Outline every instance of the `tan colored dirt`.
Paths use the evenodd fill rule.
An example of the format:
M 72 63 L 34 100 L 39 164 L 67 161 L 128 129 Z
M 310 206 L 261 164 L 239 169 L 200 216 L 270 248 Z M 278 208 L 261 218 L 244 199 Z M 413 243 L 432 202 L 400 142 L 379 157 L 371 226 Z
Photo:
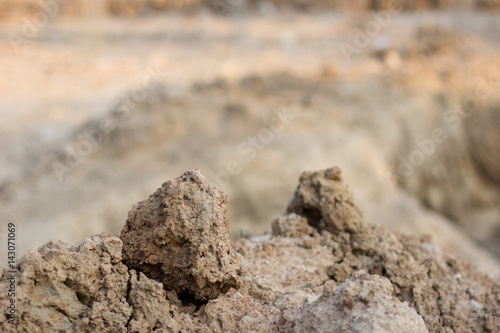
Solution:
M 226 332 L 297 332 L 335 330 L 339 332 L 500 332 L 500 283 L 490 279 L 423 238 L 396 235 L 365 223 L 342 179 L 340 170 L 336 167 L 321 171 L 303 173 L 286 215 L 273 220 L 273 233 L 243 238 L 231 246 L 227 240 L 227 225 L 224 218 L 225 196 L 198 171 L 189 171 L 164 185 L 148 199 L 133 207 L 120 238 L 102 234 L 87 239 L 71 247 L 61 243 L 48 243 L 36 252 L 28 252 L 19 265 L 17 332 L 188 332 L 203 331 Z M 0 307 L 6 309 L 8 284 L 6 273 L 0 281 Z M 5 332 L 16 332 L 3 315 L 0 319 L 0 329 Z M 231 276 L 227 281 L 242 280 L 228 289 L 220 286 L 225 276 Z M 236 279 L 231 261 L 235 256 L 241 263 Z M 177 282 L 168 278 L 168 268 L 176 271 Z M 169 255 L 173 251 L 186 251 L 184 256 Z M 136 268 L 124 265 L 132 262 Z M 206 245 L 208 252 L 200 252 Z M 196 281 L 187 286 L 185 281 Z

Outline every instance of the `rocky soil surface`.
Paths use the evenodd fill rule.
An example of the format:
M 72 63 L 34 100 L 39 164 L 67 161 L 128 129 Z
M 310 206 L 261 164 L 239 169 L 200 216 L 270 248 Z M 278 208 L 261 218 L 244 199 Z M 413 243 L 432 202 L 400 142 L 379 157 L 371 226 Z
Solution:
M 72 246 L 59 242 L 50 242 L 35 251 L 29 251 L 20 262 L 17 286 L 17 332 L 244 332 L 500 332 L 500 282 L 489 278 L 458 258 L 445 252 L 427 237 L 407 236 L 387 232 L 383 227 L 367 224 L 343 178 L 339 168 L 335 167 L 321 171 L 302 173 L 297 188 L 283 215 L 272 220 L 272 233 L 250 236 L 233 242 L 229 240 L 229 225 L 225 218 L 227 198 L 218 187 L 212 184 L 196 169 L 165 183 L 147 199 L 132 207 L 120 235 L 101 234 L 90 237 Z M 0 282 L 0 307 L 6 309 L 9 284 L 5 273 Z M 16 332 L 4 313 L 0 318 L 1 332 Z
M 402 1 L 404 11 L 381 12 L 393 1 L 257 1 L 151 0 L 67 1 L 44 19 L 43 7 L 55 1 L 1 0 L 0 5 L 0 151 L 0 220 L 17 224 L 17 258 L 29 251 L 19 263 L 16 298 L 18 330 L 26 332 L 274 331 L 427 332 L 499 332 L 500 224 L 500 21 L 493 9 L 499 1 Z M 0 308 L 4 311 L 8 302 L 9 274 L 5 273 L 0 282 Z M 0 269 L 6 267 L 7 247 L 0 246 Z M 14 330 L 1 315 L 0 332 Z M 1 228 L 0 243 L 7 239 L 6 228 Z M 349 55 L 341 45 L 356 46 Z M 360 45 L 363 34 L 372 38 Z M 355 192 L 355 201 L 343 181 Z M 378 33 L 368 30 L 380 24 Z
M 136 19 L 70 20 L 51 20 L 23 43 L 14 48 L 9 37 L 13 33 L 23 37 L 23 16 L 18 23 L 0 20 L 0 45 L 1 97 L 0 148 L 5 156 L 0 161 L 0 220 L 16 222 L 21 232 L 17 246 L 20 255 L 55 238 L 71 243 L 100 232 L 119 233 L 129 207 L 154 191 L 160 183 L 190 169 L 199 168 L 229 196 L 227 217 L 231 223 L 230 239 L 237 240 L 241 231 L 260 234 L 270 229 L 268 221 L 281 213 L 301 171 L 340 165 L 369 223 L 385 225 L 388 230 L 415 234 L 429 233 L 437 244 L 489 274 L 500 275 L 500 204 L 498 118 L 500 83 L 500 26 L 494 13 L 480 12 L 396 12 L 370 44 L 348 58 L 338 46 L 350 42 L 376 17 L 367 11 L 357 15 L 340 12 L 239 16 L 222 18 L 201 12 L 191 16 L 173 14 Z M 0 265 L 6 267 L 6 249 L 0 246 Z M 0 231 L 0 239 L 6 239 L 5 229 Z
M 0 220 L 16 222 L 21 233 L 17 243 L 19 255 L 57 238 L 72 243 L 99 232 L 119 233 L 130 206 L 155 190 L 158 184 L 191 168 L 200 168 L 229 195 L 228 218 L 231 222 L 230 238 L 235 241 L 243 230 L 247 234 L 269 231 L 268 221 L 281 213 L 301 171 L 339 165 L 354 191 L 368 223 L 383 224 L 390 230 L 414 234 L 429 233 L 443 249 L 473 263 L 484 273 L 500 275 L 500 208 L 498 117 L 500 83 L 500 26 L 495 12 L 465 10 L 474 2 L 460 1 L 461 11 L 372 13 L 368 11 L 272 11 L 268 1 L 258 10 L 220 17 L 202 9 L 189 15 L 176 12 L 132 18 L 98 16 L 98 1 L 85 1 L 88 11 L 81 20 L 71 16 L 71 8 L 83 2 L 72 1 L 46 22 L 37 18 L 31 10 L 41 10 L 39 1 L 2 1 L 0 15 L 13 15 L 13 19 L 0 19 L 0 83 L 1 97 L 0 148 L 5 157 L 0 160 Z M 385 25 L 367 44 L 348 57 L 339 46 L 353 43 L 358 35 L 375 22 Z M 452 2 L 411 1 L 418 8 L 454 6 Z M 154 3 L 158 8 L 173 1 L 126 1 L 137 6 Z M 383 7 L 386 2 L 349 1 L 352 5 Z M 6 249 L 0 246 L 0 267 L 6 267 Z M 29 10 L 25 14 L 14 14 L 23 2 Z M 291 1 L 288 7 L 299 8 L 304 1 Z M 26 28 L 27 21 L 35 24 L 36 32 Z M 319 1 L 310 2 L 314 8 L 327 2 Z M 200 1 L 184 1 L 185 8 Z M 0 240 L 6 239 L 5 229 L 0 231 Z M 273 1 L 276 10 L 285 2 Z M 12 36 L 21 38 L 19 45 L 12 41 Z M 240 7 L 254 3 L 241 1 Z M 333 7 L 339 1 L 327 1 Z

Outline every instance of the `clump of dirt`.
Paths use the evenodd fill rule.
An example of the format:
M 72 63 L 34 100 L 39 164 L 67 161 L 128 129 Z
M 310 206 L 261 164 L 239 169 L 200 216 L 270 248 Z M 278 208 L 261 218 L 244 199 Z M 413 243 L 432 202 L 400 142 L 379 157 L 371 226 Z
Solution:
M 419 238 L 392 234 L 377 226 L 365 225 L 359 232 L 340 233 L 332 235 L 332 240 L 337 243 L 340 249 L 339 258 L 329 269 L 329 274 L 336 282 L 341 282 L 350 277 L 359 269 L 364 269 L 370 273 L 385 276 L 393 283 L 394 291 L 400 300 L 409 302 L 424 319 L 429 331 L 441 331 L 447 329 L 458 331 L 465 328 L 472 331 L 480 330 L 485 331 L 499 329 L 500 322 L 498 304 L 500 293 L 500 285 L 477 272 L 469 265 L 442 251 L 440 247 L 430 243 L 426 237 Z M 301 175 L 301 185 L 318 177 L 326 178 L 327 171 Z M 317 207 L 326 199 L 322 198 L 316 203 Z M 326 217 L 320 214 L 316 219 L 321 220 Z M 333 186 L 324 181 L 323 186 Z M 344 223 L 350 223 L 347 219 Z
M 35 251 L 29 251 L 20 261 L 16 292 L 17 310 L 15 321 L 17 328 L 7 322 L 6 316 L 2 314 L 0 321 L 1 332 L 78 332 L 124 331 L 133 310 L 127 301 L 127 289 L 130 282 L 129 270 L 122 262 L 122 243 L 118 238 L 103 234 L 88 238 L 72 247 L 60 242 L 50 242 Z M 7 286 L 3 280 L 0 286 L 0 296 L 3 312 L 7 307 L 10 297 L 7 297 Z
M 354 205 L 352 194 L 348 190 L 346 186 L 342 181 L 341 172 L 339 168 L 328 169 L 323 172 L 304 172 L 301 176 L 300 181 L 293 198 L 287 207 L 286 214 L 295 213 L 306 218 L 310 224 L 319 230 L 325 230 L 334 234 L 347 231 L 353 233 L 358 233 L 363 231 L 366 226 L 360 209 Z
M 220 189 L 208 182 L 198 170 L 184 172 L 182 176 L 167 182 L 146 200 L 139 203 L 132 208 L 120 236 L 123 243 L 123 256 L 126 264 L 145 273 L 148 277 L 158 280 L 168 289 L 174 290 L 178 294 L 198 300 L 214 299 L 221 293 L 240 285 L 236 273 L 239 268 L 240 263 L 229 242 L 229 225 L 225 218 L 227 198 Z
M 217 331 L 292 332 L 320 331 L 334 328 L 339 332 L 428 332 L 498 332 L 500 328 L 500 283 L 476 271 L 469 265 L 445 253 L 425 237 L 400 236 L 386 232 L 383 228 L 366 224 L 343 180 L 338 167 L 321 171 L 304 173 L 284 216 L 273 220 L 273 233 L 243 238 L 232 244 L 227 239 L 227 223 L 224 216 L 226 198 L 219 189 L 209 183 L 199 171 L 188 171 L 178 178 L 165 183 L 148 199 L 132 208 L 120 238 L 98 234 L 72 247 L 59 243 L 50 243 L 25 255 L 19 264 L 16 327 L 7 322 L 7 313 L 0 317 L 0 329 L 5 332 L 72 332 L 150 332 L 156 330 L 171 332 Z M 0 281 L 0 306 L 5 310 L 9 301 L 7 274 Z M 197 301 L 186 303 L 186 295 Z
M 409 307 L 406 302 L 402 302 L 393 296 L 393 287 L 389 280 L 377 275 L 369 275 L 361 269 L 351 278 L 338 287 L 333 293 L 326 288 L 320 298 L 312 304 L 305 305 L 294 331 L 301 332 L 394 332 L 428 332 L 422 317 L 418 315 L 415 309 Z M 356 311 L 352 311 L 352 307 L 357 305 L 362 307 Z

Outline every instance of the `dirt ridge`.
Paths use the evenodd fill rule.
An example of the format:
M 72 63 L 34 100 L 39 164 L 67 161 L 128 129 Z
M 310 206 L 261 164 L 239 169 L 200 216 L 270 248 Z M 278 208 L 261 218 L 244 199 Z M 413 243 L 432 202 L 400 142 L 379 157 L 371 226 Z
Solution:
M 253 331 L 262 332 L 292 332 L 323 331 L 332 327 L 338 332 L 500 332 L 500 283 L 478 272 L 471 266 L 444 252 L 427 238 L 392 234 L 380 227 L 366 224 L 338 167 L 325 170 L 304 173 L 284 215 L 272 221 L 272 233 L 239 239 L 235 244 L 228 240 L 228 225 L 225 219 L 225 195 L 197 170 L 191 170 L 165 184 L 146 200 L 133 207 L 120 238 L 107 234 L 94 235 L 73 246 L 58 242 L 51 242 L 25 255 L 19 264 L 16 327 L 7 323 L 7 313 L 0 317 L 0 329 L 7 332 L 50 332 L 191 332 L 198 331 L 231 332 Z M 0 305 L 6 310 L 8 282 L 5 273 L 0 282 Z M 176 269 L 176 279 L 166 279 L 165 272 Z

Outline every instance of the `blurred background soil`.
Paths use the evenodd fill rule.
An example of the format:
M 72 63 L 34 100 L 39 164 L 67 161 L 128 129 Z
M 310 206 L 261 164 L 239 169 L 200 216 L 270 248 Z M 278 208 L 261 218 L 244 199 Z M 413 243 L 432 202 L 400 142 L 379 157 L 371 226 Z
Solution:
M 273 217 L 281 215 L 302 171 L 339 166 L 368 222 L 385 225 L 391 231 L 416 234 L 427 233 L 444 248 L 491 274 L 500 273 L 500 1 L 303 1 L 185 0 L 35 1 L 3 0 L 0 4 L 0 150 L 0 219 L 5 227 L 0 233 L 4 242 L 8 220 L 18 224 L 18 255 L 52 240 L 75 241 L 99 232 L 119 233 L 130 208 L 162 184 L 189 169 L 198 168 L 229 195 L 228 214 L 233 240 L 242 234 L 267 232 Z M 4 246 L 0 251 L 2 268 L 7 264 Z

